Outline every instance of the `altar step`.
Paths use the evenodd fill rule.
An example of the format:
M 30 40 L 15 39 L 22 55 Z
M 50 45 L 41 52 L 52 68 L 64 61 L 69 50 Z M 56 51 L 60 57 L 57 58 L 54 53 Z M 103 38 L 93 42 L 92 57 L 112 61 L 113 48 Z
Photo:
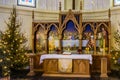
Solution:
M 58 73 L 60 74 L 51 74 L 47 73 L 49 74 L 45 73 L 41 76 L 44 77 L 66 77 L 75 78 L 79 77 L 77 78 L 81 77 L 90 78 L 91 76 L 90 75 L 86 75 L 74 74 L 68 74 L 70 73 L 66 74 L 62 73 L 63 74 Z

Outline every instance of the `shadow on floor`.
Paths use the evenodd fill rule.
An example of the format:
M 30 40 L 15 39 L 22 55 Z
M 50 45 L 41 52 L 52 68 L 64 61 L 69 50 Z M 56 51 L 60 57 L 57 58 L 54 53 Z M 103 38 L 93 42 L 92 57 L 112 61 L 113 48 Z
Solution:
M 11 80 L 120 80 L 119 76 L 116 75 L 115 77 L 116 72 L 112 72 L 109 74 L 107 75 L 110 77 L 106 78 L 100 78 L 100 74 L 98 73 L 91 74 L 91 77 L 89 78 L 73 78 L 65 77 L 67 78 L 59 77 L 42 77 L 43 72 L 34 72 L 37 74 L 34 76 L 27 76 L 27 75 L 29 71 L 30 70 L 16 70 L 18 71 L 14 70 L 11 72 Z

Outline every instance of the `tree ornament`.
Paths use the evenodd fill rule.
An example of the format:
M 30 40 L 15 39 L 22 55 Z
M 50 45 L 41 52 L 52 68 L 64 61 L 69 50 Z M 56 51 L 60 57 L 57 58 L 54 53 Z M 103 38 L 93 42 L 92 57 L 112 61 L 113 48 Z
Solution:
M 6 53 L 6 51 L 3 51 L 3 53 Z
M 8 74 L 8 72 L 4 73 L 4 76 L 7 76 Z
M 7 61 L 11 60 L 9 59 L 11 58 L 6 58 Z
M 0 59 L 0 62 L 4 61 L 2 60 L 4 59 Z
M 10 38 L 10 35 L 7 36 Z
M 10 49 L 13 50 L 13 48 Z
M 8 67 L 6 66 L 2 67 L 5 69 Z
M 21 44 L 23 40 L 20 40 Z
M 16 35 L 18 35 L 18 32 L 16 32 Z

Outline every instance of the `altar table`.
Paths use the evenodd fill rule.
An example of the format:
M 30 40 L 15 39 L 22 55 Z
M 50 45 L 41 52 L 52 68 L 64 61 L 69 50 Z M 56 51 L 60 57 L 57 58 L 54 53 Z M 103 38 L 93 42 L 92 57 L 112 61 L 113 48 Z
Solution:
M 52 59 L 50 58 L 55 59 L 85 59 L 90 61 L 90 64 L 92 64 L 92 55 L 90 54 L 73 54 L 69 55 L 57 54 L 43 54 L 45 55 L 41 55 L 40 59 L 40 63 L 42 63 L 44 59 Z
M 40 60 L 40 64 L 43 63 L 43 65 L 44 71 L 43 76 L 50 76 L 54 77 L 52 76 L 65 77 L 90 77 L 90 64 L 92 64 L 92 56 L 89 54 L 73 54 L 69 55 L 57 54 L 43 54 L 45 55 L 41 55 Z M 63 63 L 61 62 L 62 60 L 63 62 Z M 67 60 L 67 64 L 66 62 Z M 68 65 L 70 66 L 67 66 Z

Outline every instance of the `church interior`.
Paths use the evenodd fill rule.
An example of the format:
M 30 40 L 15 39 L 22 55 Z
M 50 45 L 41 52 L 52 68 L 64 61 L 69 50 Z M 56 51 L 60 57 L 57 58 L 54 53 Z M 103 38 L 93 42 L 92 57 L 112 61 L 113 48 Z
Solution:
M 0 80 L 99 80 L 103 79 L 108 80 L 120 80 L 120 28 L 120 0 L 0 0 Z

